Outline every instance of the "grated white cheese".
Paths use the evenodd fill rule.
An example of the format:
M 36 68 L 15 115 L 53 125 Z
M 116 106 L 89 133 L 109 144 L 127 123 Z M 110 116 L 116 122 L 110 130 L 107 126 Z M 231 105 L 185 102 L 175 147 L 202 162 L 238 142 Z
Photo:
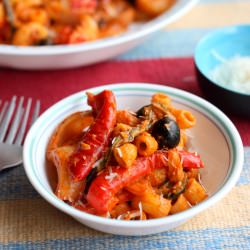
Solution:
M 122 152 L 120 148 L 116 148 L 116 149 L 118 153 L 119 157 L 122 157 Z
M 183 165 L 183 158 L 184 157 L 180 156 L 181 160 L 180 158 L 180 164 Z
M 163 205 L 164 205 L 164 198 L 165 200 L 163 193 L 161 193 L 159 199 L 160 197 L 160 204 Z
M 222 86 L 226 88 L 231 89 L 238 92 L 246 94 L 250 94 L 250 56 L 235 56 L 227 60 L 218 55 L 214 52 L 212 53 L 216 55 L 214 55 L 221 63 L 211 71 L 209 75 L 210 75 L 211 80 L 218 83 Z
M 104 191 L 108 190 L 104 187 L 102 186 L 101 186 L 100 188 Z
M 163 158 L 166 163 L 166 165 L 169 161 L 169 160 L 166 155 L 163 155 Z
M 190 151 L 195 151 L 195 147 L 193 143 L 194 142 L 193 139 L 194 137 L 189 134 L 185 134 L 187 135 L 187 139 L 185 147 L 186 148 Z
M 112 169 L 111 167 L 108 168 L 109 172 L 109 175 L 104 177 L 106 178 L 104 179 L 109 180 L 110 183 L 114 178 L 120 176 L 116 173 L 114 173 L 113 174 Z
M 188 138 L 193 139 L 195 137 L 191 134 L 190 130 L 186 130 L 185 133 L 185 134 Z
M 140 201 L 138 205 L 140 214 L 140 220 L 142 220 L 143 216 L 142 212 L 143 214 L 142 204 Z
M 121 220 L 123 216 L 124 215 L 119 215 L 117 218 L 117 220 Z

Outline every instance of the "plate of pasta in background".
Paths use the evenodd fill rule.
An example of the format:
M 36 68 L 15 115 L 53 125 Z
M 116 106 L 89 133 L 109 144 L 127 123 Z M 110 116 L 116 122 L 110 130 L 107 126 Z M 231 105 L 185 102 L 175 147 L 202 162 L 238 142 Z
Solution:
M 24 165 L 26 173 L 33 186 L 48 202 L 85 225 L 104 232 L 125 235 L 143 235 L 161 232 L 178 226 L 212 205 L 226 195 L 236 183 L 243 165 L 243 145 L 237 130 L 229 119 L 216 107 L 195 95 L 173 88 L 151 84 L 134 83 L 130 84 L 108 85 L 80 92 L 64 99 L 47 110 L 37 121 L 28 133 L 24 146 Z
M 91 64 L 102 61 L 122 53 L 132 48 L 141 42 L 152 33 L 164 27 L 178 18 L 189 10 L 198 0 L 159 0 L 155 1 L 145 0 L 137 0 L 133 1 L 125 0 L 54 0 L 50 1 L 46 0 L 2 0 L 0 3 L 0 66 L 10 67 L 24 69 L 54 69 L 67 68 Z

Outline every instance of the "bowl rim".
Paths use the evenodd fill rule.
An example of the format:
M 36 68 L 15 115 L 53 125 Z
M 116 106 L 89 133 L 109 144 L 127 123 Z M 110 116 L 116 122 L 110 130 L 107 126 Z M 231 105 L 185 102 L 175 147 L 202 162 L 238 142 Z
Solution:
M 139 30 L 128 32 L 112 37 L 97 40 L 80 44 L 66 45 L 46 46 L 40 47 L 30 46 L 26 47 L 9 45 L 0 45 L 0 55 L 7 55 L 24 56 L 22 55 L 31 56 L 40 56 L 42 57 L 50 55 L 63 55 L 71 53 L 75 53 L 87 51 L 92 51 L 109 47 L 118 45 L 132 41 L 146 36 L 158 30 L 163 28 L 168 24 L 176 20 L 190 10 L 199 0 L 188 0 L 186 1 L 182 0 L 177 2 L 172 6 L 164 13 L 158 17 L 150 21 L 145 23 L 143 28 Z
M 67 97 L 58 102 L 45 111 L 32 126 L 28 133 L 24 143 L 23 158 L 25 172 L 30 182 L 40 195 L 51 204 L 60 210 L 73 217 L 80 218 L 84 221 L 89 221 L 99 224 L 113 226 L 118 226 L 122 228 L 137 228 L 158 226 L 175 223 L 189 218 L 199 213 L 214 204 L 226 195 L 236 183 L 240 175 L 242 169 L 244 158 L 244 150 L 240 135 L 234 125 L 226 115 L 216 107 L 202 98 L 188 92 L 174 88 L 161 85 L 145 83 L 119 83 L 115 84 L 105 85 L 81 91 Z M 87 90 L 94 93 L 99 92 L 105 89 L 127 91 L 134 91 L 138 89 L 157 92 L 161 91 L 173 96 L 174 95 L 184 97 L 191 102 L 205 109 L 204 115 L 210 113 L 218 124 L 223 127 L 224 131 L 230 139 L 233 149 L 233 161 L 222 186 L 221 186 L 217 192 L 201 203 L 187 210 L 167 217 L 142 221 L 127 221 L 105 218 L 89 214 L 74 208 L 60 200 L 52 193 L 46 190 L 33 170 L 29 152 L 33 145 L 33 139 L 34 135 L 37 136 L 36 130 L 40 121 L 46 119 L 46 116 L 71 100 L 71 99 L 83 97 Z
M 241 24 L 233 25 L 217 28 L 209 32 L 199 40 L 199 41 L 195 48 L 194 55 L 194 62 L 195 66 L 198 70 L 201 75 L 205 78 L 212 84 L 226 91 L 228 91 L 233 94 L 237 94 L 241 96 L 245 96 L 249 98 L 250 94 L 241 92 L 236 90 L 229 87 L 226 87 L 210 79 L 207 74 L 205 74 L 203 70 L 202 71 L 199 64 L 197 58 L 200 53 L 198 52 L 201 46 L 208 41 L 214 37 L 218 36 L 219 35 L 227 35 L 231 33 L 236 33 L 240 32 L 241 29 L 248 29 L 250 35 L 250 24 L 246 24 Z

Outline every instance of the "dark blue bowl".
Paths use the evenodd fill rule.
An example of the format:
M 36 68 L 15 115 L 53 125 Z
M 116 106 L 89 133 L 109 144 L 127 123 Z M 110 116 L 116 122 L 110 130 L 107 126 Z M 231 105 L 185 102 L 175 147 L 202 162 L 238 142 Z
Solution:
M 194 58 L 197 78 L 204 95 L 217 106 L 225 111 L 225 112 L 250 117 L 250 94 L 241 93 L 229 88 L 222 86 L 218 83 L 210 79 L 210 72 L 221 62 L 215 54 L 220 56 L 226 60 L 235 56 L 250 56 L 250 25 L 238 25 L 219 29 L 218 29 L 210 33 L 199 42 L 196 48 Z

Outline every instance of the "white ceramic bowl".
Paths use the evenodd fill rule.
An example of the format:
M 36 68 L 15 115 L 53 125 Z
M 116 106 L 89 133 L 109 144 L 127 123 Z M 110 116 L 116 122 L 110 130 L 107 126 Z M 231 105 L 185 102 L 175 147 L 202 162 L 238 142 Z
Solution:
M 118 55 L 136 46 L 152 33 L 163 28 L 170 23 L 174 21 L 184 14 L 195 5 L 198 0 L 176 0 L 173 6 L 162 15 L 150 21 L 132 26 L 128 31 L 118 36 L 105 39 L 101 39 L 93 42 L 89 42 L 76 45 L 50 46 L 31 47 L 23 47 L 4 45 L 0 45 L 0 66 L 22 69 L 60 69 L 86 65 L 96 63 Z
M 235 184 L 240 174 L 243 163 L 243 147 L 241 139 L 236 129 L 230 120 L 219 110 L 214 106 L 206 101 L 192 94 L 173 88 L 158 85 L 133 83 L 134 84 L 126 84 L 108 85 L 88 90 L 94 93 L 98 93 L 104 89 L 110 89 L 115 93 L 118 105 L 118 108 L 128 108 L 131 110 L 135 110 L 144 105 L 148 104 L 152 95 L 157 92 L 162 92 L 171 96 L 176 107 L 183 108 L 191 111 L 197 117 L 197 125 L 189 132 L 193 138 L 193 146 L 200 154 L 205 163 L 205 167 L 201 174 L 203 183 L 209 194 L 209 198 L 188 210 L 180 213 L 163 218 L 144 221 L 130 221 L 114 220 L 91 215 L 73 208 L 56 197 L 53 192 L 49 175 L 46 168 L 45 151 L 49 138 L 56 127 L 66 116 L 76 111 L 89 109 L 86 103 L 86 98 L 85 91 L 69 96 L 56 104 L 43 113 L 30 130 L 25 141 L 23 154 L 25 170 L 30 181 L 36 190 L 50 203 L 57 208 L 84 224 L 94 229 L 113 234 L 130 235 L 144 235 L 158 233 L 178 226 L 197 214 L 211 206 L 225 196 Z

